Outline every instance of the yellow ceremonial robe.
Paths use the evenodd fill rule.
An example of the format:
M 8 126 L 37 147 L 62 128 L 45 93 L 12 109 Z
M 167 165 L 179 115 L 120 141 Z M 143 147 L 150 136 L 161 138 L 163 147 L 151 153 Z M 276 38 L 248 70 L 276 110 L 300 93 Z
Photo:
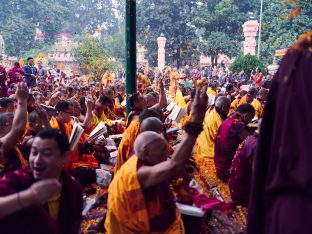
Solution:
M 196 153 L 198 157 L 202 158 L 204 157 L 213 158 L 214 156 L 214 143 L 217 132 L 222 122 L 221 116 L 218 114 L 215 108 L 213 108 L 210 112 L 206 112 L 206 117 L 205 115 L 203 130 L 197 139 Z
M 258 119 L 262 117 L 263 111 L 264 110 L 263 106 L 259 100 L 258 99 L 254 99 L 252 103 L 250 104 L 254 107 L 255 111 L 255 115 Z
M 134 142 L 140 132 L 140 123 L 138 119 L 134 119 L 130 124 L 123 134 L 123 136 L 118 148 L 117 153 L 117 157 L 115 167 L 115 173 L 119 170 L 122 165 L 126 162 L 134 151 Z
M 143 192 L 137 176 L 137 170 L 138 158 L 135 154 L 123 165 L 115 176 L 108 190 L 108 208 L 105 223 L 106 234 L 121 234 L 154 233 L 156 232 L 151 232 L 149 220 L 154 214 L 161 212 L 162 208 L 159 202 L 159 198 L 152 201 L 145 201 Z M 180 213 L 176 207 L 176 218 L 166 231 L 161 232 L 167 234 L 183 234 L 184 231 Z

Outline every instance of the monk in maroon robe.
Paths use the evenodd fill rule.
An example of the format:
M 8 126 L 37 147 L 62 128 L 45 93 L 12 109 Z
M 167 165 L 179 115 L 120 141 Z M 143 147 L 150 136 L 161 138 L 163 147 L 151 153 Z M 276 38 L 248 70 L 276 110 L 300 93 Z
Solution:
M 219 128 L 215 141 L 215 145 L 214 152 L 215 152 L 214 159 L 217 175 L 217 177 L 223 181 L 223 182 L 227 182 L 230 176 L 230 171 L 232 160 L 240 143 L 251 133 L 247 125 L 253 118 L 255 114 L 254 108 L 249 104 L 244 104 L 237 107 L 236 111 L 233 115 L 223 122 Z
M 230 178 L 229 179 L 229 187 L 232 200 L 235 204 L 247 207 L 248 203 L 250 190 L 252 170 L 252 165 L 254 156 L 256 152 L 257 142 L 258 138 L 258 134 L 256 131 L 254 134 L 246 138 L 240 145 L 236 153 L 232 162 Z
M 14 65 L 14 67 L 9 70 L 8 73 L 9 79 L 7 83 L 8 83 L 8 86 L 12 85 L 10 84 L 15 84 L 22 81 L 22 77 L 24 74 L 24 70 L 21 68 L 19 63 L 17 62 L 15 62 Z
M 312 30 L 299 37 L 297 43 L 289 49 L 282 61 L 278 70 L 273 80 L 267 103 L 265 108 L 259 141 L 258 151 L 255 158 L 255 164 L 249 206 L 248 233 L 253 234 L 263 233 L 270 234 L 279 234 L 298 233 L 303 234 L 312 232 L 312 224 L 311 220 L 312 210 L 312 152 L 311 148 L 312 136 L 312 129 L 311 125 L 312 113 L 311 104 L 312 82 L 312 72 L 311 68 L 312 62 Z
M 6 87 L 7 74 L 5 69 L 0 63 L 0 98 L 2 97 L 6 97 L 7 95 L 7 85 Z
M 18 170 L 8 174 L 0 179 L 0 197 L 6 197 L 12 195 L 17 197 L 12 200 L 17 202 L 6 208 L 13 210 L 0 219 L 0 232 L 4 234 L 8 233 L 26 233 L 32 234 L 53 233 L 75 234 L 79 232 L 82 210 L 82 191 L 79 183 L 62 171 L 65 160 L 69 150 L 69 145 L 66 135 L 60 131 L 55 129 L 45 129 L 37 134 L 32 144 L 31 151 L 29 159 L 30 167 Z M 48 201 L 38 198 L 44 191 L 26 192 L 35 187 L 33 186 L 41 181 L 46 182 L 53 180 L 61 184 L 61 191 L 55 191 L 47 197 Z

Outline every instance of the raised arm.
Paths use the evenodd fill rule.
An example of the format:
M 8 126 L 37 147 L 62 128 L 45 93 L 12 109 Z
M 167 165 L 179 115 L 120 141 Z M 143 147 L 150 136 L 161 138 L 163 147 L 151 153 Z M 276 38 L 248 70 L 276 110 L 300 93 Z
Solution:
M 5 155 L 10 150 L 14 147 L 24 134 L 26 125 L 27 115 L 27 107 L 28 91 L 28 87 L 23 83 L 19 83 L 17 86 L 16 96 L 17 102 L 17 108 L 14 114 L 14 117 L 11 130 L 4 136 L 0 139 L 0 140 L 3 144 L 3 150 Z
M 91 98 L 87 98 L 86 101 L 86 105 L 87 109 L 83 124 L 83 125 L 85 129 L 86 130 L 87 130 L 91 128 L 92 118 L 92 112 L 93 102 Z
M 157 108 L 162 109 L 167 106 L 167 100 L 164 87 L 163 81 L 162 78 L 159 82 L 159 90 L 160 94 L 159 103 L 155 104 L 152 108 Z
M 34 183 L 31 187 L 26 190 L 9 195 L 8 196 L 0 197 L 0 219 L 20 211 L 31 206 L 43 205 L 52 195 L 61 190 L 61 184 L 55 179 L 46 179 L 48 180 L 43 180 Z
M 41 104 L 36 104 L 34 107 L 34 109 L 38 115 L 39 118 L 41 119 L 43 127 L 46 128 L 51 128 L 51 125 L 49 121 L 48 116 L 46 112 L 40 105 Z
M 196 93 L 194 100 L 192 104 L 192 117 L 191 121 L 187 125 L 186 130 L 186 135 L 182 141 L 179 146 L 170 159 L 164 162 L 157 164 L 154 166 L 144 166 L 138 170 L 138 178 L 142 187 L 145 188 L 151 187 L 164 181 L 168 180 L 174 176 L 178 175 L 183 171 L 188 160 L 192 155 L 192 150 L 198 136 L 203 128 L 202 123 L 204 119 L 207 106 L 208 102 L 208 97 L 206 94 L 206 88 L 202 91 L 198 87 Z

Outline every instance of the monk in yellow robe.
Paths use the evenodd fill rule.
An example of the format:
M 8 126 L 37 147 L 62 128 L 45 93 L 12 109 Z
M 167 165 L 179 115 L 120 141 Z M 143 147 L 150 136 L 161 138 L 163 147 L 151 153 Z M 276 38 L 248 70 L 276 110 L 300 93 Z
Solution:
M 242 89 L 239 93 L 239 95 L 235 98 L 236 99 L 232 101 L 230 109 L 228 116 L 231 116 L 234 112 L 235 114 L 236 109 L 239 105 L 241 98 L 245 96 L 247 93 L 247 91 L 243 90 Z
M 268 94 L 268 90 L 263 88 L 261 89 L 260 89 L 258 93 L 257 98 L 255 98 L 251 104 L 254 107 L 255 111 L 255 117 L 259 119 L 262 118 L 263 113 L 264 109 L 264 104 L 267 98 Z
M 201 125 L 203 121 L 208 101 L 205 89 L 202 93 L 198 88 L 192 107 L 192 120 L 185 128 L 186 134 L 182 142 L 169 160 L 168 158 L 169 154 L 166 140 L 160 134 L 149 131 L 141 133 L 137 138 L 134 144 L 135 155 L 130 158 L 120 169 L 116 174 L 108 190 L 108 208 L 105 223 L 106 232 L 109 234 L 148 233 L 184 233 L 183 225 L 179 211 L 176 206 L 171 192 L 168 185 L 168 181 L 178 174 L 183 171 L 189 158 L 191 157 L 192 149 L 198 135 L 202 129 Z
M 50 124 L 52 128 L 59 129 L 65 133 L 69 141 L 73 128 L 73 124 L 71 123 L 72 119 L 71 115 L 72 116 L 74 112 L 73 105 L 68 101 L 63 100 L 59 101 L 55 107 L 55 109 L 58 113 L 57 116 L 53 116 L 50 121 Z M 68 171 L 69 170 L 74 169 L 76 164 L 78 165 L 79 160 L 79 156 L 78 147 L 76 147 L 69 155 L 67 160 L 65 164 L 64 165 L 64 170 Z M 88 136 L 87 134 L 83 134 L 80 139 L 80 142 L 84 142 L 88 140 Z
M 146 89 L 151 85 L 151 82 L 148 77 L 141 73 L 140 72 L 137 78 L 138 85 L 139 84 L 143 85 L 142 86 L 141 88 L 144 95 L 146 93 Z
M 172 68 L 168 69 L 169 77 L 170 81 L 169 90 L 169 95 L 174 96 L 178 86 L 178 81 L 180 78 L 180 76 L 178 72 L 175 67 L 172 71 L 171 69 Z
M 104 87 L 104 88 L 108 88 L 109 86 L 113 85 L 115 81 L 114 77 L 111 73 L 107 71 L 107 73 L 106 71 L 102 78 L 102 81 L 101 81 Z
M 159 114 L 155 112 L 156 111 L 149 109 L 145 109 L 147 110 L 142 111 L 138 119 L 134 119 L 130 124 L 123 134 L 123 136 L 118 148 L 117 153 L 117 155 L 115 167 L 115 173 L 119 170 L 122 165 L 134 154 L 134 142 L 137 136 L 139 135 L 140 131 L 140 123 L 147 118 L 152 117 L 160 118 Z
M 257 94 L 257 89 L 253 88 L 251 88 L 247 93 L 245 96 L 243 96 L 239 102 L 239 105 L 246 104 L 251 104 L 254 99 L 256 98 Z
M 217 87 L 216 83 L 212 83 L 210 87 L 208 88 L 207 93 L 208 95 L 217 96 Z
M 99 123 L 101 121 L 105 124 L 109 126 L 112 126 L 113 124 L 109 118 L 106 115 L 104 111 L 109 109 L 109 106 L 111 103 L 108 97 L 104 96 L 103 96 L 99 98 L 95 104 L 96 106 L 92 113 L 92 120 L 91 118 L 92 125 L 96 127 Z
M 214 143 L 217 132 L 223 120 L 226 119 L 230 106 L 230 101 L 227 97 L 221 96 L 222 97 L 218 97 L 215 103 L 215 107 L 210 110 L 210 112 L 207 111 L 206 114 L 204 121 L 204 129 L 197 139 L 197 146 L 196 153 L 198 157 L 203 158 L 213 158 L 214 156 Z

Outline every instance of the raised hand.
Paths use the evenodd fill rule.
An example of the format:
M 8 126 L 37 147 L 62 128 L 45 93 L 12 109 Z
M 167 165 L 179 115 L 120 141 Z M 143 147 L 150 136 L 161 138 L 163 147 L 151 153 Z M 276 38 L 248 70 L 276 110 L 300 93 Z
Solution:
M 193 101 L 191 105 L 191 113 L 192 117 L 191 121 L 194 122 L 199 123 L 201 124 L 203 122 L 205 115 L 208 103 L 208 95 L 206 94 L 207 90 L 207 87 L 202 88 L 198 87 L 196 89 L 196 93 Z
M 40 119 L 44 119 L 48 117 L 46 111 L 42 108 L 40 104 L 35 104 L 34 107 L 35 112 L 37 113 Z
M 26 84 L 24 83 L 18 83 L 17 85 L 17 89 L 15 95 L 16 95 L 16 99 L 19 101 L 27 101 L 29 94 L 28 88 Z
M 23 192 L 26 197 L 25 199 L 29 199 L 30 204 L 33 205 L 42 205 L 46 203 L 46 201 L 56 193 L 61 191 L 61 186 L 60 182 L 56 179 L 45 179 L 34 183 L 30 188 Z M 21 202 L 23 203 L 23 199 Z

